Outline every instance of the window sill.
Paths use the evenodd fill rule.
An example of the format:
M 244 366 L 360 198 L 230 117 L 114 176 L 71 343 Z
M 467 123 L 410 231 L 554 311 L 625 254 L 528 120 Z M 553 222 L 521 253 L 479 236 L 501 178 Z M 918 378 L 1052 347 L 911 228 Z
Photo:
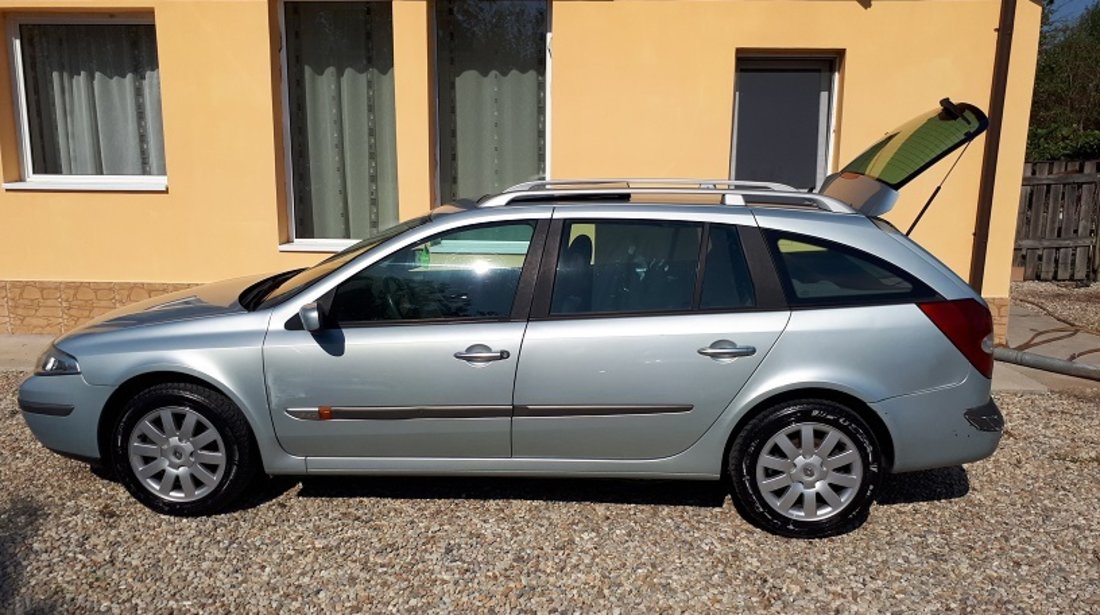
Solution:
M 137 180 L 70 180 L 58 179 L 6 182 L 2 184 L 3 189 L 15 191 L 61 191 L 84 192 L 167 192 L 167 178 L 153 178 Z
M 279 252 L 331 253 L 339 252 L 358 242 L 356 240 L 336 239 L 300 239 L 287 243 L 279 244 Z

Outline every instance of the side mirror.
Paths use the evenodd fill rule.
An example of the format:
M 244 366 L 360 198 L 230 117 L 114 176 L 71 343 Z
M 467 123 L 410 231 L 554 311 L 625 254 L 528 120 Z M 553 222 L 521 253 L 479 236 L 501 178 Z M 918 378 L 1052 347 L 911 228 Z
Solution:
M 304 329 L 311 332 L 319 331 L 322 327 L 322 320 L 320 310 L 316 302 L 312 302 L 301 307 L 299 311 L 299 315 Z

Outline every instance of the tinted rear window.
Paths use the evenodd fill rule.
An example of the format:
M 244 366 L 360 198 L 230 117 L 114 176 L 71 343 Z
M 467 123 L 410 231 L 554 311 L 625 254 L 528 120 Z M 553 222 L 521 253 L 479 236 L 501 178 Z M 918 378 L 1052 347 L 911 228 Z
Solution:
M 935 297 L 935 293 L 923 283 L 883 260 L 850 247 L 800 235 L 771 231 L 768 235 L 789 301 L 795 305 L 858 305 L 880 303 L 899 303 Z
M 843 168 L 841 172 L 856 173 L 874 178 L 896 190 L 933 164 L 984 131 L 989 122 L 981 111 L 968 105 L 958 105 L 963 114 L 956 115 L 943 109 L 936 109 L 914 119 L 888 134 Z

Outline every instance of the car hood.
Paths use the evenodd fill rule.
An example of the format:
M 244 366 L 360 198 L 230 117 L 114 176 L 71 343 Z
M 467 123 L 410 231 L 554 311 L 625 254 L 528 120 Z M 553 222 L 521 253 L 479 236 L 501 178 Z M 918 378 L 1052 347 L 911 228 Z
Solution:
M 143 326 L 218 316 L 246 311 L 239 301 L 240 294 L 251 285 L 272 275 L 268 273 L 231 279 L 199 286 L 138 302 L 102 315 L 63 336 L 59 341 L 78 336 L 132 327 Z

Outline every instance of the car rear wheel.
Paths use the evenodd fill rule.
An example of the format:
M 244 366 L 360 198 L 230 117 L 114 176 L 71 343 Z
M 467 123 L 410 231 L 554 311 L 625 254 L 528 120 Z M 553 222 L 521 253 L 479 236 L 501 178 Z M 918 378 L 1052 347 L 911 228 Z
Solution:
M 247 422 L 233 403 L 218 392 L 194 384 L 172 383 L 158 385 L 141 392 L 127 403 L 112 435 L 112 462 L 116 474 L 132 495 L 148 507 L 163 514 L 190 516 L 216 513 L 233 504 L 250 485 L 257 471 L 258 457 Z
M 870 427 L 856 412 L 842 405 L 826 400 L 797 400 L 778 405 L 754 417 L 738 435 L 730 447 L 727 462 L 735 503 L 745 518 L 762 529 L 784 536 L 811 538 L 828 536 L 846 532 L 861 524 L 867 515 L 880 481 L 881 453 Z

